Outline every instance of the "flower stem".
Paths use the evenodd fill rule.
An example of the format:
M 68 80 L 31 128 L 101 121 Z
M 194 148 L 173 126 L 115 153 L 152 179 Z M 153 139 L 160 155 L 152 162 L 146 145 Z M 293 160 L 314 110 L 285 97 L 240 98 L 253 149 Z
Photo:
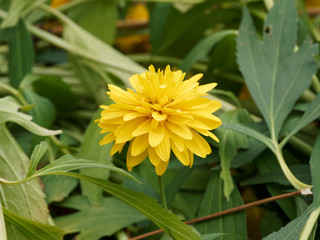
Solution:
M 166 201 L 164 188 L 163 185 L 162 176 L 158 176 L 159 187 L 161 196 L 162 203 L 164 208 L 167 210 L 168 210 Z

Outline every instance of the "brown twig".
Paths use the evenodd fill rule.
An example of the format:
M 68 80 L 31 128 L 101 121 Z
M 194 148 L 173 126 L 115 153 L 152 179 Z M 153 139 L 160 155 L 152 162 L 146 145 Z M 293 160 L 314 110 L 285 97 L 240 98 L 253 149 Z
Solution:
M 190 220 L 185 222 L 187 224 L 191 224 L 200 222 L 208 220 L 226 215 L 239 211 L 255 206 L 275 201 L 292 197 L 301 195 L 301 191 L 300 190 L 298 191 L 292 192 L 272 197 L 267 198 L 249 203 L 241 206 L 235 207 L 231 209 L 226 210 L 206 216 Z M 163 232 L 162 228 L 154 231 L 143 234 L 129 239 L 130 240 L 136 240 L 143 239 L 150 236 L 158 234 Z

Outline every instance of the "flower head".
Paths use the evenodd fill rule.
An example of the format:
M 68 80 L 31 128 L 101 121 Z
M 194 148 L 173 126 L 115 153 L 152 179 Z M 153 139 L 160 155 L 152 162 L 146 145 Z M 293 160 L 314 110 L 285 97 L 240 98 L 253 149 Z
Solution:
M 113 85 L 109 85 L 109 91 L 107 93 L 115 103 L 108 106 L 102 105 L 101 119 L 96 120 L 101 129 L 101 133 L 109 133 L 100 141 L 100 145 L 102 145 L 114 142 L 110 155 L 114 155 L 117 152 L 121 152 L 125 144 L 130 141 L 126 160 L 128 170 L 131 171 L 133 167 L 139 164 L 148 157 L 151 162 L 155 167 L 157 175 L 161 176 L 166 170 L 172 153 L 176 156 L 183 165 L 192 167 L 194 154 L 203 158 L 212 152 L 208 143 L 201 135 L 208 136 L 218 142 L 218 139 L 210 130 L 217 128 L 221 123 L 221 119 L 211 114 L 221 107 L 221 103 L 215 100 L 211 100 L 205 97 L 207 92 L 215 87 L 217 83 L 212 83 L 200 86 L 198 81 L 202 76 L 202 74 L 198 74 L 187 80 L 183 81 L 185 74 L 180 71 L 171 71 L 168 65 L 164 72 L 159 70 L 156 72 L 152 64 L 145 73 L 133 75 L 129 80 L 134 90 L 128 88 L 127 91 Z

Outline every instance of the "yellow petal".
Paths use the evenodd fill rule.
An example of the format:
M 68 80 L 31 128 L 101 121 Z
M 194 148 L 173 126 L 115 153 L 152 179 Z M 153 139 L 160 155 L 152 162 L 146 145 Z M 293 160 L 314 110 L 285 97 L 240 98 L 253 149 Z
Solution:
M 211 90 L 217 86 L 217 83 L 209 83 L 211 84 L 207 84 L 199 86 L 196 91 L 199 93 L 203 94 L 206 93 Z
M 148 149 L 148 154 L 150 162 L 155 166 L 157 166 L 161 160 L 157 153 L 156 152 L 154 148 L 150 147 Z
M 203 158 L 207 157 L 205 156 L 211 153 L 211 149 L 210 146 L 205 139 L 198 134 L 198 133 L 193 130 L 192 131 L 193 135 L 193 139 L 191 140 L 186 140 L 186 146 L 190 151 L 199 156 Z
M 116 142 L 117 144 L 126 142 L 132 139 L 133 138 L 132 134 L 134 130 L 135 130 L 137 125 L 142 124 L 140 123 L 144 120 L 139 119 L 135 119 L 121 125 L 116 129 L 115 134 L 116 138 Z
M 184 138 L 185 139 L 191 140 L 193 136 L 189 128 L 183 124 L 177 125 L 179 124 L 173 124 L 167 121 L 166 120 L 165 125 L 171 132 L 172 132 L 180 137 Z
M 160 122 L 161 121 L 165 120 L 167 118 L 167 114 L 162 114 L 156 111 L 152 113 L 152 117 L 156 120 Z
M 185 139 L 182 138 L 178 136 L 170 131 L 168 131 L 169 136 L 172 141 L 181 153 L 185 148 Z
M 171 144 L 172 150 L 173 152 L 178 159 L 183 165 L 188 166 L 190 163 L 190 157 L 188 151 L 189 153 L 188 149 L 186 149 L 183 151 L 179 151 L 175 144 L 173 143 Z
M 149 142 L 150 146 L 155 147 L 159 145 L 163 140 L 165 136 L 165 132 L 166 132 L 165 128 L 163 124 L 159 124 L 159 125 L 154 131 L 152 128 L 149 134 Z
M 112 156 L 117 152 L 121 153 L 122 150 L 125 144 L 125 143 L 118 144 L 114 143 L 112 147 L 110 152 L 110 156 Z
M 127 152 L 127 157 L 126 159 L 127 163 L 127 167 L 129 171 L 132 171 L 132 169 L 135 165 L 136 166 L 146 159 L 147 155 L 148 155 L 147 151 L 146 151 L 142 153 L 137 156 L 132 156 L 131 153 L 131 148 L 132 144 L 130 142 L 129 148 Z
M 163 161 L 169 161 L 170 157 L 171 148 L 170 147 L 170 141 L 168 136 L 166 136 L 162 142 L 157 146 L 155 148 L 157 154 L 161 159 Z
M 137 125 L 136 129 L 132 132 L 132 136 L 135 137 L 140 136 L 140 135 L 148 133 L 150 131 L 151 119 L 148 119 L 144 121 L 138 125 Z
M 124 121 L 129 121 L 139 117 L 143 117 L 147 115 L 146 114 L 137 112 L 132 112 L 125 114 L 123 118 Z
M 169 161 L 165 162 L 164 161 L 160 161 L 160 163 L 154 168 L 156 168 L 156 172 L 158 176 L 162 176 L 166 170 L 168 165 Z
M 134 138 L 132 141 L 131 155 L 133 156 L 137 156 L 138 155 L 145 151 L 149 145 L 148 138 L 148 136 L 149 135 L 145 134 Z
M 112 132 L 108 134 L 101 140 L 100 140 L 99 144 L 100 146 L 103 145 L 108 144 L 114 141 L 115 139 L 114 133 Z

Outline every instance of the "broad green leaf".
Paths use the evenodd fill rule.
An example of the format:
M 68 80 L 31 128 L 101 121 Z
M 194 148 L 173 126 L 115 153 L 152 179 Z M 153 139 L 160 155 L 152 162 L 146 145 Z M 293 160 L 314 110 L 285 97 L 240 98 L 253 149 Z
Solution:
M 18 88 L 20 83 L 26 74 L 30 73 L 33 65 L 34 59 L 33 44 L 30 35 L 25 26 L 24 22 L 21 19 L 18 24 L 14 27 L 9 28 L 2 30 L 1 34 L 4 39 L 8 42 L 9 48 L 9 57 L 8 55 L 10 85 L 14 87 L 14 88 Z
M 11 2 L 9 10 L 8 15 L 4 20 L 1 25 L 1 28 L 13 27 L 14 26 L 18 23 L 19 19 L 23 16 L 23 13 L 25 13 L 36 6 L 37 5 L 41 2 L 44 2 L 44 0 L 36 0 L 38 1 L 32 0 L 22 0 L 24 1 L 18 0 L 11 0 Z
M 230 129 L 235 131 L 249 136 L 261 142 L 267 146 L 268 148 L 274 152 L 275 152 L 275 149 L 273 144 L 270 138 L 269 138 L 263 134 L 249 127 L 239 124 L 233 124 L 223 123 L 222 126 L 223 128 Z
M 27 88 L 23 90 L 23 94 L 25 98 L 28 103 L 33 105 L 33 107 L 29 112 L 30 114 L 33 118 L 34 122 L 46 128 L 50 128 L 54 122 L 56 117 L 56 112 L 54 107 L 50 100 L 41 96 L 40 96 L 36 93 L 30 88 Z
M 115 1 L 94 0 L 89 2 L 84 2 L 75 6 L 68 11 L 68 16 L 71 18 L 83 28 L 108 44 L 112 44 L 114 39 L 116 27 L 117 13 L 117 5 Z
M 97 124 L 93 121 L 99 118 L 100 112 L 99 110 L 93 117 L 93 118 L 86 130 L 83 141 L 79 149 L 77 157 L 80 158 L 93 160 L 99 162 L 105 162 L 112 163 L 112 157 L 110 156 L 110 152 L 112 144 L 100 146 L 99 141 L 103 138 L 100 134 L 100 129 Z M 88 198 L 91 204 L 96 205 L 101 204 L 102 198 L 102 190 L 96 187 L 89 183 L 82 181 L 81 186 L 82 194 Z M 105 169 L 81 169 L 80 173 L 94 177 L 101 178 L 107 180 L 109 176 L 109 171 Z
M 134 209 L 115 198 L 103 198 L 101 206 L 96 206 L 92 205 L 82 197 L 77 196 L 70 198 L 58 206 L 68 207 L 79 211 L 75 213 L 55 218 L 54 222 L 68 233 L 80 232 L 76 239 L 91 240 L 99 239 L 104 236 L 109 236 L 129 225 L 146 219 L 147 218 Z
M 223 192 L 223 184 L 222 180 L 219 175 L 220 172 L 214 171 L 209 182 L 199 210 L 198 217 L 205 216 L 214 213 L 229 209 L 238 206 L 243 205 L 243 202 L 239 193 L 236 188 L 231 194 L 229 202 L 225 199 Z M 196 224 L 196 229 L 202 234 L 214 233 L 221 232 L 226 233 L 232 235 L 237 235 L 237 239 L 246 238 L 247 234 L 246 225 L 246 219 L 245 212 L 237 212 L 232 214 L 213 219 L 208 221 Z M 224 240 L 233 240 L 235 237 L 227 236 L 222 236 L 217 239 Z
M 44 186 L 44 192 L 46 196 L 46 199 L 47 203 L 56 202 L 60 202 L 66 198 L 78 184 L 78 180 L 77 179 L 65 176 L 53 175 L 47 175 L 49 176 L 45 176 L 41 177 L 41 180 Z
M 56 174 L 69 176 L 73 177 L 90 182 L 101 188 L 106 192 L 118 198 L 128 205 L 134 208 L 147 217 L 171 236 L 175 239 L 180 240 L 200 240 L 199 235 L 194 232 L 191 226 L 189 226 L 182 222 L 180 217 L 162 208 L 154 199 L 149 197 L 142 193 L 137 192 L 126 189 L 121 186 L 105 180 L 95 178 L 81 174 L 68 172 L 60 172 Z
M 282 228 L 278 231 L 271 234 L 264 238 L 262 239 L 265 240 L 301 240 L 300 238 L 300 234 L 306 223 L 310 215 L 310 211 L 309 211 L 313 206 L 311 205 L 305 212 L 294 220 L 290 222 L 284 227 Z
M 234 186 L 230 170 L 230 166 L 233 159 L 237 153 L 240 148 L 248 148 L 248 141 L 247 136 L 227 129 L 217 129 L 216 133 L 220 141 L 219 148 L 220 166 L 221 164 L 221 172 L 220 176 L 224 183 L 224 195 L 228 201 L 230 195 L 233 190 Z M 236 110 L 223 113 L 219 116 L 223 123 L 235 124 L 242 123 L 244 124 L 252 122 L 249 114 L 246 110 L 240 109 L 241 110 Z
M 268 125 L 271 137 L 277 139 L 280 130 L 284 121 L 292 109 L 296 101 L 310 84 L 311 77 L 315 72 L 318 66 L 313 57 L 317 53 L 318 49 L 317 45 L 312 45 L 308 39 L 301 45 L 299 50 L 294 53 L 294 49 L 296 42 L 296 36 L 297 28 L 296 24 L 297 14 L 295 8 L 294 0 L 284 0 L 275 2 L 274 6 L 269 13 L 264 25 L 263 41 L 260 40 L 247 9 L 245 7 L 237 41 L 237 48 L 238 63 L 250 92 L 254 100 Z
M 48 209 L 44 198 L 45 198 L 38 180 L 33 180 L 23 185 L 11 186 L 0 184 L 0 201 L 2 202 L 2 206 L 10 210 L 23 217 L 42 223 L 47 223 L 48 217 Z M 10 180 L 15 181 L 19 180 L 27 174 L 27 169 L 29 164 L 29 160 L 10 132 L 6 128 L 5 124 L 0 124 L 0 137 L 1 141 L 0 148 L 0 177 Z M 8 239 L 30 240 L 25 235 L 18 231 L 16 227 L 10 223 L 6 223 Z
M 201 235 L 201 239 L 204 240 L 213 240 L 221 236 L 227 235 L 229 234 L 221 233 L 210 233 L 212 234 L 207 234 Z
M 274 232 L 279 230 L 282 226 L 283 228 L 283 223 L 281 218 L 277 212 L 269 212 L 267 216 L 263 217 L 260 224 L 260 228 L 261 234 L 262 236 L 266 236 Z
M 4 219 L 2 207 L 1 200 L 0 203 L 0 239 L 5 240 L 7 240 L 6 229 L 5 221 Z
M 32 117 L 29 115 L 19 112 L 20 105 L 18 104 L 11 98 L 5 97 L 7 98 L 0 98 L 0 124 L 7 122 L 14 122 L 23 127 L 34 134 L 41 136 L 48 136 L 60 134 L 62 132 L 59 130 L 55 130 L 55 131 L 44 128 L 31 121 Z
M 285 138 L 281 143 L 281 145 L 283 145 L 295 134 L 304 127 L 316 119 L 320 117 L 320 93 L 318 93 L 316 97 L 310 104 L 306 110 L 301 118 L 299 119 L 294 127 Z
M 38 165 L 38 164 L 45 153 L 47 151 L 48 147 L 47 143 L 46 142 L 42 142 L 36 146 L 31 156 L 30 160 L 30 164 L 28 169 L 27 176 L 25 177 L 29 177 L 34 174 Z
M 237 34 L 237 30 L 222 30 L 204 38 L 195 45 L 185 58 L 180 67 L 183 72 L 189 72 L 192 67 L 192 65 L 198 61 L 199 60 L 207 56 L 207 55 L 211 50 L 220 40 L 229 35 L 233 35 Z
M 259 184 L 274 183 L 278 183 L 284 185 L 291 186 L 291 184 L 287 179 L 283 173 L 281 169 L 277 169 L 264 174 L 260 174 L 254 177 L 241 182 L 242 187 L 243 186 Z M 308 164 L 299 164 L 297 165 L 293 165 L 289 167 L 290 171 L 292 172 L 294 176 L 301 180 L 303 182 L 308 184 L 311 183 L 310 169 Z
M 43 240 L 63 240 L 64 231 L 58 227 L 41 223 L 25 218 L 5 208 L 3 208 L 4 215 L 6 222 L 8 222 L 14 226 L 23 234 L 23 238 L 11 238 L 14 239 Z

